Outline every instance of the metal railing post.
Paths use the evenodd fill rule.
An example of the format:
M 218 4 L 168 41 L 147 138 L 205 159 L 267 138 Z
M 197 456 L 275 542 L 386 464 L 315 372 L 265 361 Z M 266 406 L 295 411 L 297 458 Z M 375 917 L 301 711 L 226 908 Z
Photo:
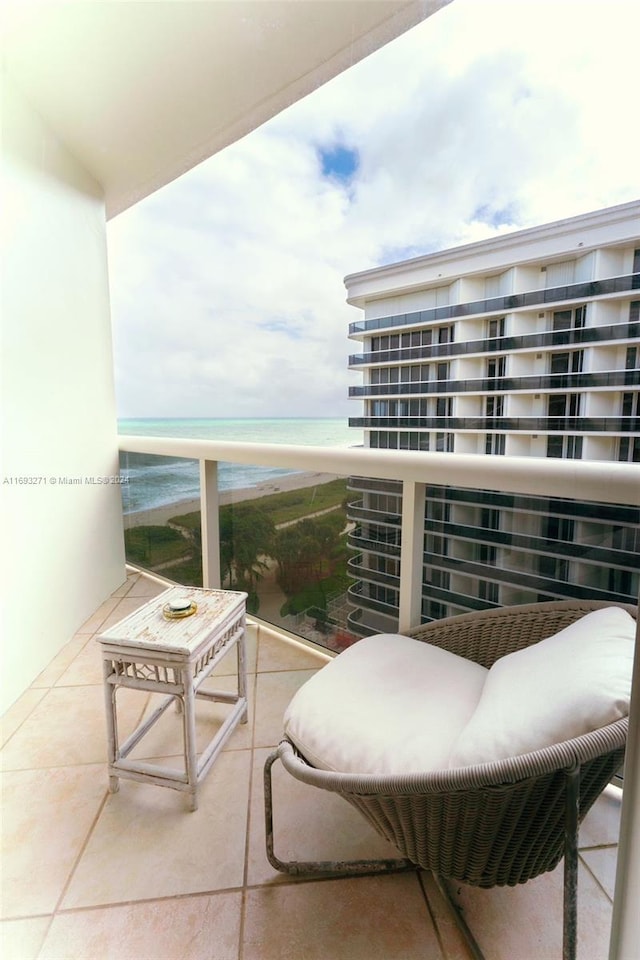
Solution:
M 640 941 L 640 917 L 638 913 L 638 903 L 640 899 L 640 619 L 636 628 L 636 639 L 628 733 L 625 758 L 621 821 L 617 852 L 617 864 L 610 943 L 609 960 L 636 960 Z
M 220 588 L 221 584 L 219 530 L 219 506 L 217 461 L 205 460 L 200 459 L 200 468 L 201 530 L 202 546 L 203 586 L 209 588 Z
M 403 484 L 400 572 L 399 622 L 398 629 L 402 632 L 420 624 L 421 618 L 424 542 L 425 484 L 406 480 Z

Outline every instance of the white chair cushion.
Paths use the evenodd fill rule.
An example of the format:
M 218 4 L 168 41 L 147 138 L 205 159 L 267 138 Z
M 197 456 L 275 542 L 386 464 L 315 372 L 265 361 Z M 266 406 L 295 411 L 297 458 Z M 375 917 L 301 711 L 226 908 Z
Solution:
M 399 774 L 445 769 L 451 748 L 476 707 L 488 672 L 484 667 L 446 651 L 401 635 L 382 634 L 363 639 L 342 653 L 316 674 L 296 693 L 285 714 L 285 733 L 310 763 L 321 769 L 351 773 Z
M 634 650 L 635 621 L 625 610 L 609 606 L 586 615 L 558 633 L 526 648 L 501 658 L 491 667 L 478 705 L 451 752 L 449 768 L 515 757 L 590 732 L 628 715 Z

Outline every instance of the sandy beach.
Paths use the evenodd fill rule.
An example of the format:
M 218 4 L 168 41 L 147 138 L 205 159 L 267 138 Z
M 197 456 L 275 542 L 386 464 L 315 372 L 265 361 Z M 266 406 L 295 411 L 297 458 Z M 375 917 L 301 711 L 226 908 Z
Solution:
M 256 486 L 242 489 L 224 491 L 220 493 L 220 505 L 247 501 L 276 493 L 320 485 L 336 479 L 335 475 L 316 472 L 306 472 L 283 476 Z M 125 527 L 146 525 L 164 525 L 171 518 L 200 510 L 200 500 L 185 500 L 151 509 L 125 515 Z

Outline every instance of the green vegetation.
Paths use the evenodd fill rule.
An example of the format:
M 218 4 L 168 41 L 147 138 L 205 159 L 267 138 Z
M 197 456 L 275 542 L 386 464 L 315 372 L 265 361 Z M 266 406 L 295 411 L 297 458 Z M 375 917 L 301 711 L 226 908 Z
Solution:
M 277 580 L 288 599 L 282 610 L 282 614 L 299 612 L 312 607 L 320 619 L 326 609 L 327 597 L 345 591 L 350 581 L 346 573 L 347 552 L 342 534 L 346 521 L 346 480 L 340 479 L 310 487 L 278 493 L 221 507 L 219 516 L 221 575 L 224 586 L 248 592 L 248 612 L 259 613 L 259 583 L 266 570 L 268 557 L 278 562 Z M 170 518 L 168 526 L 147 526 L 133 527 L 125 532 L 127 559 L 151 569 L 162 569 L 168 577 L 180 583 L 202 585 L 202 561 L 200 511 Z
M 220 510 L 221 522 L 225 513 L 241 510 L 252 507 L 269 516 L 274 526 L 294 521 L 320 511 L 344 505 L 346 500 L 346 479 L 337 479 L 317 486 L 271 494 L 248 501 L 222 506 Z M 191 530 L 200 529 L 200 510 L 191 513 L 171 518 L 169 522 Z
M 180 532 L 167 526 L 138 526 L 125 530 L 125 546 L 127 559 L 134 563 L 150 567 L 155 567 L 159 564 L 181 557 L 186 557 L 191 551 L 191 545 Z

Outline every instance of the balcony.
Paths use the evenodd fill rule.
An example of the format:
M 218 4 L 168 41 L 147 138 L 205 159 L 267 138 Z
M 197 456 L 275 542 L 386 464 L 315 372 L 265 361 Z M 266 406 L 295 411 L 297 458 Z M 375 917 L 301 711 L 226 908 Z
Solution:
M 468 316 L 477 316 L 485 314 L 508 312 L 519 309 L 588 300 L 593 297 L 609 297 L 630 292 L 640 288 L 640 277 L 637 273 L 625 276 L 576 283 L 555 287 L 458 304 L 447 305 L 410 313 L 353 322 L 349 328 L 349 334 L 353 339 L 369 331 L 421 325 Z
M 204 782 L 198 812 L 188 813 L 184 797 L 174 791 L 124 780 L 117 794 L 107 794 L 106 747 L 100 659 L 94 636 L 168 585 L 129 569 L 126 582 L 89 618 L 3 719 L 3 956 L 8 960 L 88 960 L 147 960 L 298 960 L 302 957 L 321 960 L 471 960 L 473 955 L 465 944 L 431 876 L 424 871 L 379 877 L 315 881 L 286 879 L 271 869 L 265 857 L 261 769 L 266 755 L 280 737 L 282 712 L 295 691 L 329 656 L 254 622 L 248 629 L 251 708 L 248 728 L 237 729 Z M 491 960 L 544 960 L 559 956 L 561 938 L 562 866 L 521 887 L 483 890 L 455 886 L 452 891 L 482 951 Z M 391 850 L 347 803 L 284 777 L 276 779 L 276 839 L 281 856 L 302 858 L 389 857 Z M 579 960 L 603 960 L 609 939 L 622 791 L 611 785 L 586 817 L 580 833 Z M 150 757 L 174 758 L 181 748 L 177 719 L 170 711 L 137 749 Z M 149 707 L 152 696 L 126 690 L 121 713 L 131 728 Z M 220 723 L 215 706 L 200 703 L 205 737 Z
M 536 376 L 480 378 L 465 380 L 454 380 L 408 381 L 349 387 L 349 397 L 388 397 L 443 393 L 448 394 L 512 392 L 518 391 L 533 392 L 551 390 L 562 390 L 587 389 L 611 387 L 620 388 L 638 386 L 640 382 L 640 375 L 638 371 L 630 370 L 586 373 L 558 373 Z M 351 418 L 350 426 L 362 426 L 357 418 Z
M 601 343 L 630 340 L 638 337 L 640 330 L 638 322 L 631 322 L 594 327 L 585 327 L 506 337 L 486 338 L 482 340 L 456 341 L 390 349 L 370 350 L 361 354 L 357 354 L 349 356 L 349 366 L 355 368 L 366 365 L 399 363 L 408 361 L 419 362 L 434 358 L 446 358 L 498 352 L 512 353 L 518 350 L 531 350 L 540 348 L 579 344 Z

